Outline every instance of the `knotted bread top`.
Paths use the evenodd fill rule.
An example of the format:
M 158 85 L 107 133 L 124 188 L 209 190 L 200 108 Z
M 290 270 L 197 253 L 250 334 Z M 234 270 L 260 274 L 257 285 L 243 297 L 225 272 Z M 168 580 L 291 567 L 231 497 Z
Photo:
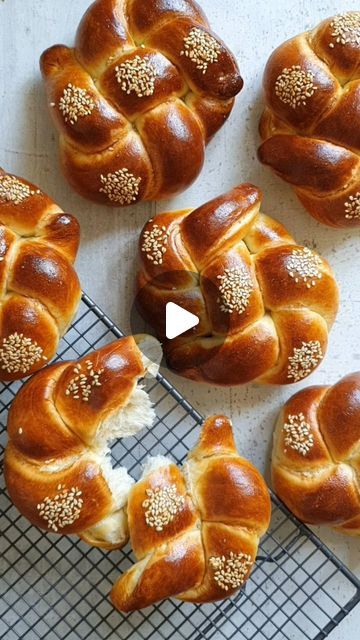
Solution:
M 191 379 L 225 385 L 235 385 L 253 381 L 281 384 L 298 382 L 313 372 L 325 356 L 329 330 L 337 313 L 338 295 L 336 282 L 327 262 L 308 247 L 298 246 L 282 225 L 260 212 L 261 192 L 254 185 L 244 184 L 197 209 L 160 214 L 146 224 L 140 238 L 140 266 L 137 301 L 140 311 L 164 342 L 164 351 L 170 368 Z M 166 340 L 165 323 L 165 308 L 168 301 L 176 304 L 199 317 L 199 324 L 187 333 L 172 340 Z
M 264 83 L 266 107 L 261 120 L 260 131 L 264 142 L 259 151 L 260 161 L 269 165 L 283 178 L 293 185 L 300 200 L 312 215 L 319 220 L 333 226 L 358 226 L 360 222 L 360 12 L 349 12 L 327 19 L 314 29 L 289 40 L 276 49 L 268 61 L 264 75 Z
M 272 472 L 274 489 L 287 506 L 303 521 L 314 524 L 327 524 L 351 535 L 360 534 L 360 489 L 359 482 L 360 458 L 360 373 L 356 372 L 345 377 L 333 386 L 317 386 L 302 390 L 288 401 L 280 415 L 275 431 L 272 461 Z
M 67 329 L 77 309 L 81 293 L 79 281 L 73 266 L 79 243 L 79 225 L 74 217 L 63 212 L 50 198 L 34 185 L 21 178 L 6 173 L 0 168 L 0 380 L 7 381 L 19 379 L 40 369 L 54 356 L 60 339 Z
M 236 62 L 224 43 L 211 31 L 207 19 L 195 1 L 187 0 L 96 0 L 87 11 L 78 27 L 75 49 L 57 45 L 44 52 L 41 63 L 53 119 L 60 134 L 61 152 L 63 168 L 72 185 L 83 195 L 98 202 L 114 206 L 126 206 L 141 200 L 150 200 L 168 196 L 184 189 L 196 178 L 202 167 L 206 143 L 222 125 L 231 111 L 235 95 L 241 90 L 242 82 Z

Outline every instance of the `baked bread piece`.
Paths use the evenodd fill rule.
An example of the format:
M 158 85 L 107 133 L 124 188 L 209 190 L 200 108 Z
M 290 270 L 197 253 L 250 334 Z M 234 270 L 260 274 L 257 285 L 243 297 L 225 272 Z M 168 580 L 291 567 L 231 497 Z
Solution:
M 194 380 L 223 385 L 237 385 L 253 381 L 264 383 L 285 384 L 297 382 L 309 375 L 323 359 L 327 348 L 328 332 L 332 325 L 338 308 L 338 292 L 336 282 L 327 262 L 309 249 L 296 245 L 294 240 L 279 223 L 260 212 L 261 192 L 254 185 L 244 184 L 197 209 L 160 214 L 146 224 L 140 238 L 140 266 L 137 301 L 139 310 L 164 342 L 164 351 L 169 367 L 179 374 Z M 166 340 L 164 322 L 166 305 L 170 301 L 199 316 L 199 324 L 187 333 L 172 340 Z
M 299 199 L 312 216 L 321 222 L 336 227 L 352 227 L 360 225 L 360 12 L 354 11 L 329 18 L 311 31 L 302 34 L 286 42 L 276 49 L 268 61 L 264 75 L 264 84 L 266 107 L 261 119 L 260 134 L 264 142 L 258 151 L 260 160 L 293 186 Z
M 205 421 L 198 444 L 188 456 L 182 470 L 165 457 L 151 458 L 146 465 L 143 476 L 132 488 L 129 495 L 128 512 L 131 544 L 138 562 L 119 578 L 112 590 L 111 599 L 116 608 L 126 612 L 146 607 L 162 599 L 174 596 L 185 601 L 203 603 L 223 599 L 232 595 L 246 582 L 255 561 L 260 537 L 265 533 L 269 525 L 271 508 L 268 490 L 262 477 L 253 465 L 239 455 L 235 446 L 230 420 L 223 416 L 214 416 Z
M 66 214 L 44 193 L 34 185 L 21 178 L 5 173 L 0 167 L 0 300 L 1 304 L 0 319 L 0 381 L 10 381 L 20 379 L 40 369 L 55 355 L 60 338 L 65 334 L 76 312 L 80 300 L 81 292 L 79 281 L 73 266 L 79 243 L 79 224 L 72 215 Z
M 243 85 L 235 59 L 222 41 L 211 31 L 206 17 L 197 3 L 190 0 L 96 0 L 84 15 L 77 32 L 75 49 L 57 45 L 44 52 L 41 59 L 41 69 L 46 85 L 51 114 L 60 135 L 61 164 L 66 176 L 73 187 L 83 196 L 100 203 L 116 207 L 130 205 L 142 200 L 153 200 L 168 197 L 187 188 L 201 172 L 206 144 L 224 123 L 231 112 L 236 95 Z
M 333 386 L 317 386 L 304 389 L 290 399 L 281 412 L 275 429 L 272 459 L 272 481 L 275 492 L 293 513 L 301 520 L 310 524 L 326 524 L 346 534 L 360 535 L 360 486 L 359 482 L 360 462 L 360 373 L 356 372 L 345 377 Z
M 123 546 L 128 538 L 126 507 L 128 493 L 133 481 L 124 468 L 111 469 L 109 444 L 116 438 L 133 435 L 143 428 L 151 426 L 155 415 L 149 397 L 138 383 L 149 371 L 154 373 L 155 365 L 142 354 L 133 337 L 126 337 L 85 356 L 78 361 L 54 364 L 35 375 L 21 389 L 12 403 L 8 420 L 9 442 L 5 451 L 4 472 L 8 492 L 16 507 L 33 525 L 60 534 L 77 534 L 89 544 L 110 549 Z

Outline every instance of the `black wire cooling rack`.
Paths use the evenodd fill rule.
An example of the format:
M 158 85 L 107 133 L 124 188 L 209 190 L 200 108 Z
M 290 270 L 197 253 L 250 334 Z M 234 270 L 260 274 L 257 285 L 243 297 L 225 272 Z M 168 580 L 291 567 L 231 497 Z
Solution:
M 1 473 L 0 500 L 0 638 L 7 640 L 128 640 L 158 640 L 171 638 L 175 640 L 229 639 L 262 640 L 319 640 L 326 637 L 360 600 L 360 583 L 315 535 L 305 526 L 299 523 L 273 495 L 272 526 L 262 542 L 256 565 L 245 588 L 237 597 L 219 604 L 196 606 L 170 599 L 154 607 L 128 615 L 122 615 L 113 609 L 108 597 L 112 585 L 121 572 L 131 565 L 131 550 L 107 552 L 89 547 L 75 537 L 59 537 L 38 530 L 21 517 L 7 496 Z M 138 478 L 141 464 L 148 454 L 168 454 L 180 463 L 195 442 L 202 418 L 164 377 L 159 376 L 157 381 L 150 382 L 148 390 L 156 408 L 157 420 L 153 428 L 144 434 L 117 443 L 112 451 L 115 464 L 125 465 L 133 476 Z M 84 294 L 78 316 L 60 346 L 58 359 L 77 358 L 123 335 L 92 301 Z M 7 410 L 21 383 L 5 384 L 1 394 L 1 415 L 0 450 L 2 458 L 6 441 L 6 424 Z

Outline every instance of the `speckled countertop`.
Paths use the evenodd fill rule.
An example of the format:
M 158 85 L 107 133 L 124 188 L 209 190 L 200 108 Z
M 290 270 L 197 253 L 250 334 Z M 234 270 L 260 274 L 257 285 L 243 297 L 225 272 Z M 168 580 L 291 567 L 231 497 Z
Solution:
M 322 226 L 309 217 L 296 200 L 289 187 L 260 165 L 255 157 L 258 140 L 257 126 L 262 105 L 261 78 L 264 65 L 273 48 L 287 38 L 314 25 L 322 18 L 342 10 L 359 9 L 356 0 L 276 0 L 223 0 L 217 4 L 209 0 L 200 0 L 211 22 L 237 56 L 245 83 L 229 122 L 217 136 L 208 149 L 204 170 L 193 186 L 177 198 L 160 204 L 144 204 L 119 212 L 89 203 L 72 192 L 58 171 L 56 135 L 50 123 L 38 68 L 38 58 L 43 49 L 56 42 L 71 43 L 77 23 L 89 0 L 41 0 L 3 0 L 0 4 L 0 165 L 37 183 L 65 209 L 77 215 L 82 226 L 82 244 L 77 264 L 83 287 L 120 327 L 127 331 L 134 282 L 136 245 L 139 231 L 147 218 L 164 209 L 197 205 L 242 181 L 252 181 L 264 190 L 263 210 L 285 223 L 298 242 L 314 247 L 329 260 L 337 276 L 341 291 L 341 309 L 331 336 L 328 354 L 322 366 L 311 379 L 311 383 L 332 383 L 346 373 L 360 368 L 360 290 L 358 282 L 360 231 L 336 231 Z M 196 385 L 171 375 L 171 379 L 184 395 L 204 415 L 220 411 L 229 414 L 237 427 L 237 440 L 244 453 L 267 473 L 272 429 L 276 415 L 283 401 L 303 385 L 299 384 L 290 389 L 249 385 L 243 388 L 225 390 Z M 360 575 L 360 540 L 343 537 L 323 529 L 316 532 L 354 572 Z M 360 611 L 359 607 L 331 635 L 331 640 L 359 638 Z

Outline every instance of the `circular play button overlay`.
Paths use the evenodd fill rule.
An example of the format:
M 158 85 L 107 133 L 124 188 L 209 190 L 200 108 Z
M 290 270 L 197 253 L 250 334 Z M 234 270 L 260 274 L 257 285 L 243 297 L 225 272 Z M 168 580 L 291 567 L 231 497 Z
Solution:
M 194 272 L 181 270 L 161 273 L 153 279 L 145 280 L 140 276 L 138 282 L 138 290 L 131 311 L 131 330 L 133 334 L 145 332 L 159 339 L 163 345 L 164 355 L 163 365 L 180 374 L 192 378 L 189 368 L 200 366 L 213 358 L 222 347 L 229 334 L 232 313 L 224 313 L 219 296 L 219 284 Z M 183 373 L 182 366 L 177 366 L 177 360 L 184 363 L 188 373 Z

